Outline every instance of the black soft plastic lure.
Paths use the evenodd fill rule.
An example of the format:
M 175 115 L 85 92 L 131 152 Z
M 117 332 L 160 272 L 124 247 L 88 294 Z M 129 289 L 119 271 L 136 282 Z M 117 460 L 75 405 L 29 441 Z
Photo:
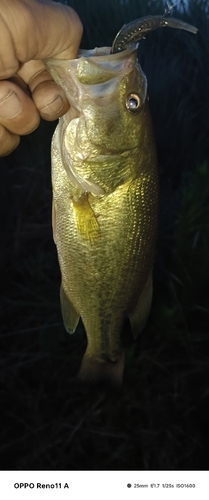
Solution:
M 129 44 L 136 43 L 151 31 L 160 28 L 164 27 L 168 27 L 185 30 L 190 32 L 194 34 L 198 31 L 196 27 L 174 18 L 167 18 L 164 16 L 147 16 L 131 22 L 128 24 L 123 26 L 116 36 L 113 42 L 111 49 L 111 54 L 113 54 L 125 50 Z

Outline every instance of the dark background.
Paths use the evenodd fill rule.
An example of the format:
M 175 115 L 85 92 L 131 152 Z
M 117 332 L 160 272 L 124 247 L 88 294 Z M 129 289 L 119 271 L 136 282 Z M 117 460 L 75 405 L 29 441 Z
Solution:
M 154 278 L 154 296 L 151 314 L 145 330 L 137 341 L 127 338 L 124 384 L 121 394 L 114 394 L 103 388 L 90 389 L 77 383 L 75 378 L 86 344 L 85 333 L 81 324 L 73 337 L 65 332 L 62 321 L 59 300 L 60 275 L 55 248 L 52 238 L 51 221 L 50 141 L 56 124 L 42 123 L 37 131 L 22 139 L 19 148 L 7 157 L 0 159 L 0 228 L 1 240 L 0 251 L 1 323 L 0 394 L 1 422 L 0 451 L 1 469 L 34 470 L 69 470 L 200 469 L 208 469 L 207 441 L 208 437 L 209 361 L 209 103 L 209 1 L 191 0 L 187 11 L 183 0 L 179 4 L 180 10 L 172 9 L 172 15 L 196 26 L 199 30 L 197 35 L 167 28 L 153 32 L 139 44 L 139 60 L 148 79 L 151 110 L 155 129 L 159 162 L 160 184 L 160 219 Z M 111 45 L 116 34 L 123 24 L 148 14 L 163 14 L 166 5 L 161 1 L 139 0 L 74 0 L 67 2 L 78 12 L 84 25 L 83 48 Z

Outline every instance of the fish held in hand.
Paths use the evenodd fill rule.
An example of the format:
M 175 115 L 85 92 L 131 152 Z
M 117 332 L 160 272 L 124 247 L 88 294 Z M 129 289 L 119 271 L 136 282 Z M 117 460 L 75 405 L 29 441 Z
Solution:
M 75 332 L 80 316 L 86 330 L 88 345 L 80 368 L 79 379 L 92 382 L 103 381 L 119 387 L 123 378 L 124 359 L 122 332 L 125 317 L 129 317 L 134 337 L 138 335 L 145 325 L 150 309 L 152 297 L 152 275 L 157 228 L 158 198 L 158 184 L 156 151 L 147 97 L 147 80 L 137 60 L 137 43 L 129 44 L 124 50 L 112 50 L 108 47 L 85 51 L 80 51 L 77 59 L 68 61 L 48 60 L 47 66 L 54 79 L 65 91 L 71 107 L 66 115 L 60 119 L 52 140 L 53 229 L 54 239 L 57 249 L 62 278 L 61 293 L 61 305 L 64 323 L 68 332 Z

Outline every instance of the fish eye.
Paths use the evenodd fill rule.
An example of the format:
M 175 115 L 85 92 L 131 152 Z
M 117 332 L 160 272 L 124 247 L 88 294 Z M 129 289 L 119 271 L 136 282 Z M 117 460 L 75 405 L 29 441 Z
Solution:
M 137 94 L 132 93 L 128 95 L 126 99 L 126 107 L 130 112 L 134 113 L 138 112 L 141 108 L 141 104 L 142 104 L 140 96 Z

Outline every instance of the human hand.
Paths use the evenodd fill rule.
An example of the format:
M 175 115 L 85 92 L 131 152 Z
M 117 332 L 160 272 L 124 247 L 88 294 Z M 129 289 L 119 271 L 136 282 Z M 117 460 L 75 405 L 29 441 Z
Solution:
M 0 21 L 0 157 L 9 154 L 19 143 L 21 135 L 29 134 L 38 127 L 41 118 L 50 121 L 54 120 L 66 113 L 69 108 L 69 104 L 63 90 L 54 82 L 46 69 L 43 60 L 47 58 L 74 59 L 77 55 L 82 33 L 82 24 L 74 10 L 67 6 L 55 3 L 50 0 L 1 0 Z

